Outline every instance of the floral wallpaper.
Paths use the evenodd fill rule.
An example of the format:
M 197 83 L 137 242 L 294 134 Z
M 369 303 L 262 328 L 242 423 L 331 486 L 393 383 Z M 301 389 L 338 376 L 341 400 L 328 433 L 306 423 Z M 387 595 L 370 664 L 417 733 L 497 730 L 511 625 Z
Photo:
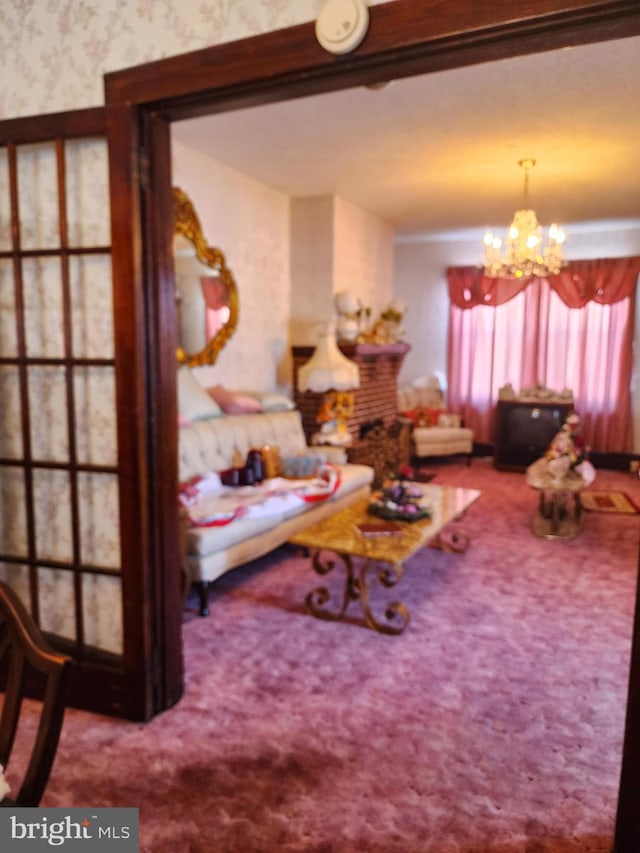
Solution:
M 102 74 L 158 59 L 314 20 L 325 0 L 169 0 L 2 0 L 0 7 L 0 119 L 104 104 Z M 385 0 L 368 0 L 369 7 Z

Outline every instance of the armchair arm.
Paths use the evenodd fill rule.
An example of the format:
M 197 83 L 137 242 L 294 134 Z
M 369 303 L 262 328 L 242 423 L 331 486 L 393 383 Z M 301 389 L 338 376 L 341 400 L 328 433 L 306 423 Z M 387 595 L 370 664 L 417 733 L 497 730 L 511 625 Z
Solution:
M 459 428 L 463 425 L 461 416 L 457 414 L 449 413 L 444 413 L 438 417 L 438 426 L 446 427 L 451 428 Z

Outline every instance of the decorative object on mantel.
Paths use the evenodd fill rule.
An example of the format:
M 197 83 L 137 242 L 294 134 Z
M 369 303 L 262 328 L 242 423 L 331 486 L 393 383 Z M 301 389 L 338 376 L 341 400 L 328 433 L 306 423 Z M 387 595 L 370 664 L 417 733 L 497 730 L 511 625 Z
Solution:
M 535 164 L 535 160 L 528 158 L 520 160 L 518 164 L 525 171 L 523 199 L 523 207 L 515 212 L 513 220 L 508 230 L 503 249 L 502 240 L 491 232 L 486 233 L 484 239 L 484 274 L 492 278 L 524 278 L 532 276 L 542 277 L 558 273 L 565 264 L 562 253 L 562 245 L 566 239 L 564 231 L 554 223 L 549 227 L 547 244 L 543 244 L 542 228 L 538 221 L 535 211 L 529 207 L 529 171 Z
M 372 309 L 363 307 L 360 298 L 347 291 L 342 291 L 335 294 L 334 301 L 338 316 L 337 329 L 338 341 L 354 343 L 359 337 L 364 326 L 368 324 Z
M 405 306 L 401 303 L 397 301 L 393 301 L 382 311 L 379 317 L 370 329 L 360 335 L 358 340 L 363 343 L 370 343 L 378 345 L 394 344 L 404 341 L 405 332 L 401 325 L 405 311 Z
M 336 344 L 334 327 L 330 324 L 322 330 L 317 347 L 308 362 L 299 368 L 297 380 L 300 391 L 304 392 L 308 391 L 324 393 L 324 399 L 315 420 L 321 424 L 320 431 L 313 436 L 313 443 L 333 445 L 346 447 L 351 445 L 352 437 L 347 427 L 347 419 L 354 411 L 353 390 L 360 387 L 359 366 L 340 352 Z

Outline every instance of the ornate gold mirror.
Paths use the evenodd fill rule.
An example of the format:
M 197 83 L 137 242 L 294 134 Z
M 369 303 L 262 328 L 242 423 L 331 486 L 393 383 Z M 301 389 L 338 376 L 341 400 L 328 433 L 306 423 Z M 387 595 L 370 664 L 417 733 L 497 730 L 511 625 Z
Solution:
M 180 188 L 174 188 L 174 256 L 179 337 L 177 353 L 178 363 L 193 366 L 214 364 L 220 352 L 234 332 L 238 321 L 238 293 L 233 275 L 227 267 L 222 250 L 208 246 L 203 235 L 200 222 L 190 198 Z

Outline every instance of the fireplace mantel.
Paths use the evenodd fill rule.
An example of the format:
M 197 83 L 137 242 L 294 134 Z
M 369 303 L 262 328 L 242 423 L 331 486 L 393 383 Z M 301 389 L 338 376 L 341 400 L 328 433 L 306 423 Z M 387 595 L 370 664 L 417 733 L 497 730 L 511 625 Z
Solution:
M 340 351 L 349 358 L 356 360 L 367 357 L 376 359 L 386 356 L 392 356 L 404 358 L 411 348 L 409 344 L 402 342 L 390 344 L 356 343 L 351 343 L 339 342 L 338 344 Z M 299 356 L 305 359 L 310 358 L 316 347 L 309 345 L 305 346 L 292 346 L 292 352 L 295 358 Z

